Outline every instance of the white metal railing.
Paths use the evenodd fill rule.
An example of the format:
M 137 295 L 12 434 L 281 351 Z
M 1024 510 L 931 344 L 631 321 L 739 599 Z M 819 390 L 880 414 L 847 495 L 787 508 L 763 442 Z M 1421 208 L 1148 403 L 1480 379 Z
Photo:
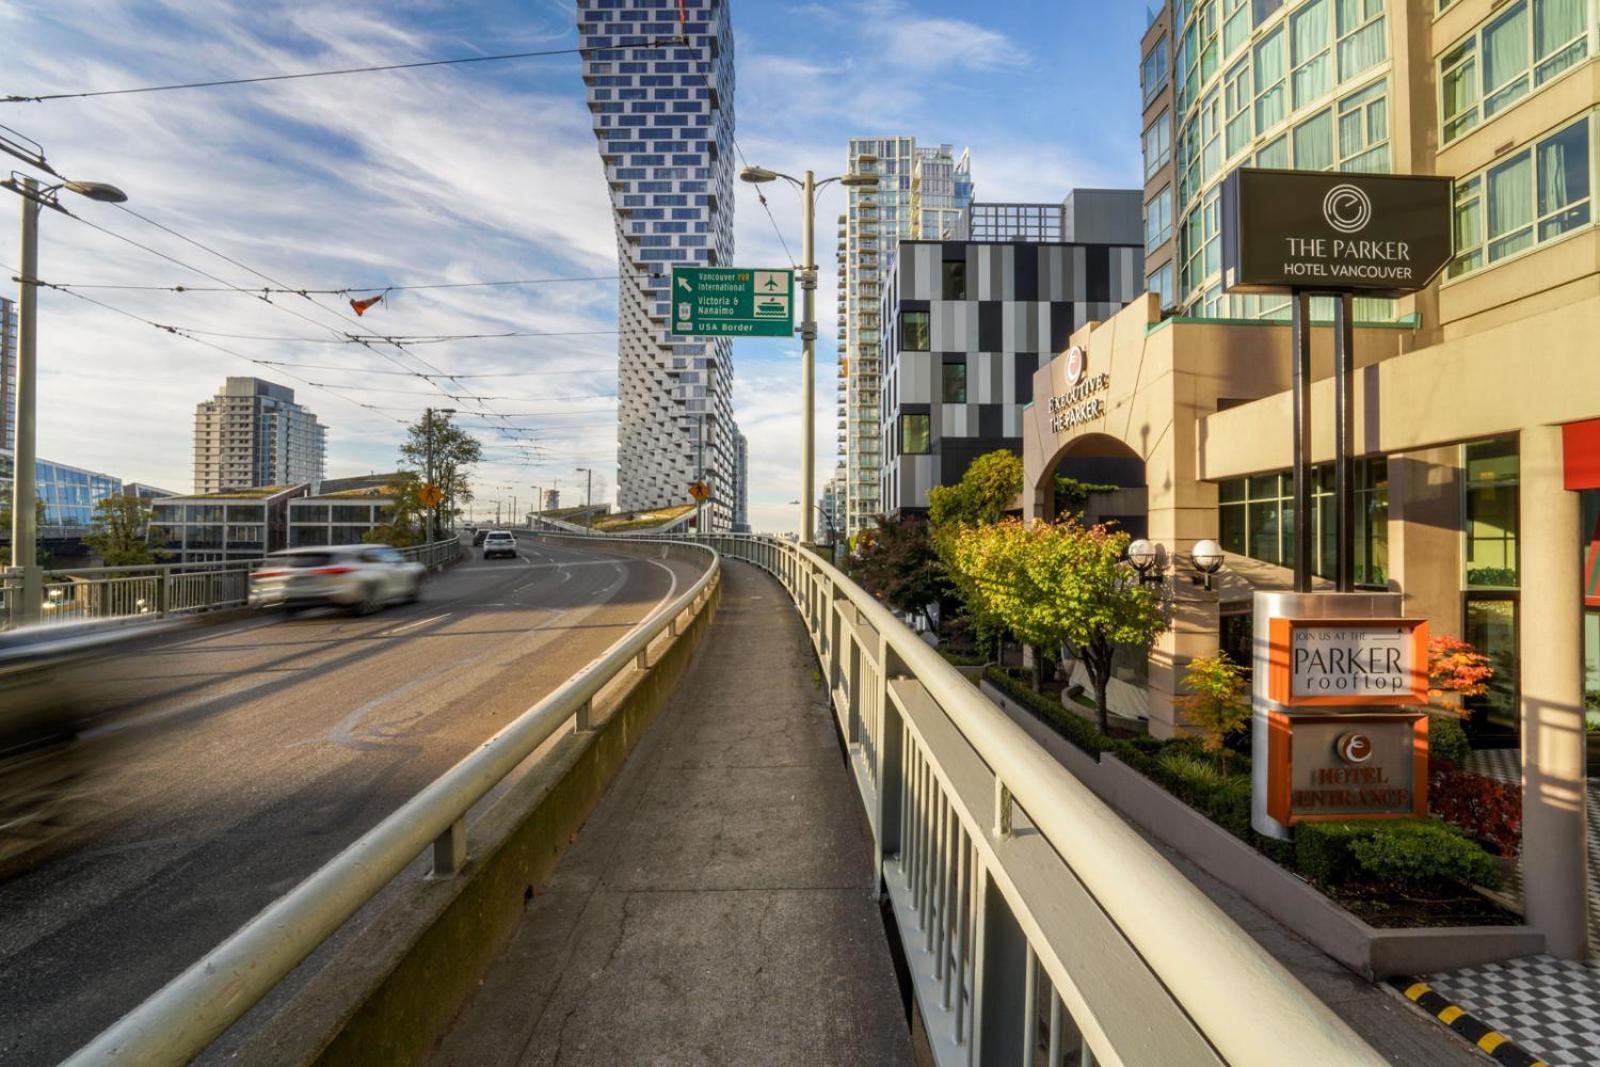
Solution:
M 218 562 L 104 567 L 45 572 L 39 625 L 53 625 L 143 616 L 161 617 L 243 606 L 248 602 L 249 573 L 262 562 L 261 558 Z M 449 563 L 460 555 L 460 539 L 455 538 L 399 549 L 402 555 L 434 569 Z M 0 629 L 9 626 L 20 594 L 21 572 L 10 569 L 0 572 Z
M 189 1062 L 418 857 L 431 848 L 434 877 L 458 875 L 466 859 L 466 816 L 470 809 L 537 748 L 570 723 L 579 731 L 589 730 L 594 698 L 612 681 L 630 670 L 647 668 L 650 646 L 660 634 L 678 635 L 710 601 L 721 573 L 717 552 L 706 549 L 706 572 L 689 588 L 441 776 L 66 1061 L 70 1065 L 175 1065 Z M 664 550 L 682 546 L 661 541 Z
M 709 536 L 698 540 L 773 573 L 787 589 L 811 636 L 874 837 L 877 866 L 900 932 L 932 1053 L 938 1064 L 1034 1064 L 1046 1052 L 1053 1066 L 1075 1051 L 1078 1064 L 1380 1065 L 1381 1057 L 1131 828 L 891 612 L 823 558 L 790 542 L 751 536 Z

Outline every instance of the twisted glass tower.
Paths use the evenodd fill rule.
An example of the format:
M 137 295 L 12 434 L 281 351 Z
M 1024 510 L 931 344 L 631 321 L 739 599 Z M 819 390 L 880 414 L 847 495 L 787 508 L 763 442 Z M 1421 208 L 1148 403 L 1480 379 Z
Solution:
M 684 339 L 669 334 L 671 267 L 732 264 L 733 102 L 733 43 L 728 0 L 684 0 L 685 20 L 680 24 L 677 0 L 579 0 L 577 7 L 587 97 L 614 209 L 619 261 L 618 428 L 618 498 L 623 511 L 642 510 L 687 502 L 689 484 L 703 476 L 713 491 L 708 521 L 711 528 L 726 529 L 734 522 L 736 429 L 733 423 L 731 339 Z

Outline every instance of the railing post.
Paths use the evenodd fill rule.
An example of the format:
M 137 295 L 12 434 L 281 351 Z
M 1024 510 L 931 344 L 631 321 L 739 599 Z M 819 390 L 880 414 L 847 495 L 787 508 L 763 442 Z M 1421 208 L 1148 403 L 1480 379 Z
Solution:
M 467 832 L 464 816 L 454 821 L 445 832 L 435 839 L 433 847 L 433 867 L 432 874 L 436 877 L 449 877 L 458 874 L 464 867 L 467 855 Z
M 580 706 L 575 715 L 575 730 L 579 733 L 584 733 L 592 730 L 593 697 L 591 697 Z
M 975 963 L 974 1028 L 978 1064 L 982 1067 L 1027 1063 L 1024 1035 L 1030 1028 L 1025 1017 L 1026 975 L 1031 953 L 1025 937 L 999 890 L 983 872 L 980 876 L 979 930 Z

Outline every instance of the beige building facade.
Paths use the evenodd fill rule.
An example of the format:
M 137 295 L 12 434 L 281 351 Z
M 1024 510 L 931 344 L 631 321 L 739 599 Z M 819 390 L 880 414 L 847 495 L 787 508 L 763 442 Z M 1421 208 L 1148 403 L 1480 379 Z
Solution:
M 1587 943 L 1585 806 L 1590 730 L 1600 726 L 1600 230 L 1592 196 L 1600 173 L 1600 0 L 1217 0 L 1166 4 L 1144 37 L 1146 151 L 1165 142 L 1150 131 L 1164 109 L 1171 124 L 1171 159 L 1147 161 L 1147 265 L 1175 264 L 1171 296 L 1150 294 L 1111 320 L 1078 331 L 1070 350 L 1038 373 L 1024 425 L 1028 515 L 1048 518 L 1055 474 L 1092 477 L 1111 462 L 1128 475 L 1091 517 L 1117 518 L 1161 544 L 1174 626 L 1127 674 L 1116 698 L 1162 736 L 1182 729 L 1171 700 L 1189 660 L 1222 649 L 1248 659 L 1252 592 L 1290 586 L 1295 515 L 1287 474 L 1292 462 L 1288 297 L 1227 294 L 1211 242 L 1221 236 L 1214 191 L 1237 165 L 1446 175 L 1454 179 L 1454 260 L 1429 289 L 1398 301 L 1359 301 L 1355 336 L 1356 576 L 1359 587 L 1403 593 L 1407 612 L 1480 647 L 1497 669 L 1490 693 L 1469 703 L 1473 745 L 1519 753 L 1525 788 L 1524 855 L 1527 915 L 1558 955 L 1581 956 Z M 1326 302 L 1315 302 L 1313 338 L 1314 572 L 1334 574 L 1332 341 Z M 1201 538 L 1222 542 L 1228 565 L 1208 592 L 1188 555 Z M 1148 216 L 1160 185 L 1171 190 L 1172 233 Z

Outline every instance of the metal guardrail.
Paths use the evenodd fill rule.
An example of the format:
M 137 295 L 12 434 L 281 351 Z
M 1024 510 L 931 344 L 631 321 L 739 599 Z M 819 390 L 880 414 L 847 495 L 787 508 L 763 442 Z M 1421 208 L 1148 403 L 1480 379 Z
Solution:
M 706 573 L 689 588 L 350 845 L 65 1062 L 72 1067 L 115 1064 L 162 1065 L 187 1063 L 269 992 L 288 973 L 431 846 L 434 876 L 454 876 L 466 860 L 466 816 L 469 810 L 538 747 L 571 721 L 579 731 L 589 730 L 594 697 L 621 673 L 648 666 L 649 645 L 664 632 L 676 636 L 708 603 L 720 578 L 720 558 L 709 548 Z
M 793 543 L 748 536 L 709 536 L 698 540 L 773 573 L 790 594 L 815 647 L 874 837 L 877 864 L 900 930 L 931 1049 L 937 1064 L 1032 1064 L 1035 1049 L 1049 1050 L 1051 1065 L 1076 1046 L 1082 1064 L 1377 1065 L 1385 1061 L 1142 838 L 907 626 L 835 567 Z
M 159 618 L 243 606 L 248 602 L 249 573 L 263 562 L 262 558 L 219 562 L 88 568 L 45 572 L 40 625 L 54 625 L 143 616 Z M 401 554 L 432 569 L 448 564 L 461 554 L 460 538 L 454 538 L 400 549 Z M 10 569 L 0 572 L 0 629 L 10 624 L 10 608 L 20 593 L 20 574 Z

